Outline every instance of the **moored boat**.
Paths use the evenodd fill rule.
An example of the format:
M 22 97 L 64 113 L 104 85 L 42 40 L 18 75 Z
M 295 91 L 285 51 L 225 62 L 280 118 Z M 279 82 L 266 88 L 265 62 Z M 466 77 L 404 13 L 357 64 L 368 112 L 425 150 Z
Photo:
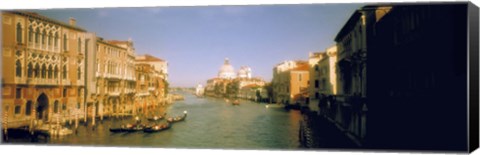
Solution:
M 158 124 L 148 128 L 143 129 L 144 132 L 149 133 L 158 132 L 169 129 L 171 126 L 171 124 L 169 123 L 165 123 L 163 124 Z
M 165 114 L 164 116 L 154 116 L 146 119 L 149 121 L 157 121 L 161 120 L 165 118 Z
M 184 115 L 182 116 L 173 117 L 169 117 L 167 120 L 168 123 L 172 123 L 179 122 L 185 120 L 185 119 L 187 116 L 187 111 L 184 111 Z

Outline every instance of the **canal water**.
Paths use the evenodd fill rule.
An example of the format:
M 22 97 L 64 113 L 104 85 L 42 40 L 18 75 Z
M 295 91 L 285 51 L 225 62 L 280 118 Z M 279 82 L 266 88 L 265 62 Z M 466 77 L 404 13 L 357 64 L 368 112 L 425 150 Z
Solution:
M 106 146 L 130 146 L 149 147 L 172 148 L 206 148 L 229 149 L 296 149 L 300 147 L 298 137 L 299 123 L 301 115 L 299 111 L 286 111 L 281 108 L 268 108 L 263 104 L 247 101 L 242 101 L 240 106 L 234 106 L 222 99 L 210 98 L 199 98 L 188 93 L 183 93 L 185 100 L 176 102 L 169 107 L 167 116 L 173 116 L 182 115 L 183 111 L 187 111 L 188 115 L 185 121 L 173 124 L 171 129 L 156 133 L 145 133 L 141 132 L 125 133 L 110 133 L 109 127 L 119 127 L 122 123 L 133 122 L 132 119 L 120 120 L 122 119 L 114 119 L 104 120 L 103 123 L 97 122 L 96 130 L 92 130 L 91 126 L 80 126 L 77 134 L 60 137 L 52 137 L 44 143 L 58 145 Z

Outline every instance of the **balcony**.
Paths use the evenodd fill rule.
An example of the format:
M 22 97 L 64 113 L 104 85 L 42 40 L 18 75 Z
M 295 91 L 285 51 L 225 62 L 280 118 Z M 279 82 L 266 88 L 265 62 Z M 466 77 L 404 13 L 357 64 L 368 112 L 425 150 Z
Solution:
M 15 77 L 15 83 L 18 84 L 26 84 L 27 80 L 25 77 Z
M 96 72 L 95 75 L 97 77 L 103 77 L 103 74 L 99 72 Z
M 116 80 L 120 80 L 122 76 L 121 75 L 111 74 L 107 73 L 105 76 L 105 78 Z
M 140 92 L 135 94 L 137 95 L 135 96 L 147 96 L 151 94 L 148 92 Z
M 71 85 L 71 84 L 70 80 L 64 79 L 62 81 L 63 86 L 64 85 Z
M 113 92 L 108 92 L 108 95 L 111 96 L 119 96 L 120 94 L 120 92 L 118 91 L 111 91 Z
M 148 87 L 149 92 L 150 91 L 152 91 L 156 90 L 155 87 Z
M 60 85 L 60 80 L 58 79 L 50 79 L 34 78 L 28 78 L 27 80 L 26 78 L 26 83 L 30 85 Z
M 77 86 L 84 86 L 84 80 L 77 80 L 76 83 Z

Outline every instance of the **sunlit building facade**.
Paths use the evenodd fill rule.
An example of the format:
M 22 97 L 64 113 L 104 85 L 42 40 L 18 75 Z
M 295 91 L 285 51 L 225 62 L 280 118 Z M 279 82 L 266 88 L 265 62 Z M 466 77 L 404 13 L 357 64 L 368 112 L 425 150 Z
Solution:
M 97 67 L 95 75 L 97 78 L 96 84 L 97 96 L 97 103 L 96 108 L 100 117 L 124 114 L 131 113 L 133 106 L 135 87 L 135 83 L 134 56 L 134 51 L 128 50 L 133 48 L 133 43 L 130 41 L 125 41 L 128 46 L 123 46 L 119 45 L 118 41 L 109 41 L 99 38 L 96 40 L 97 48 L 96 61 Z
M 75 117 L 84 117 L 84 108 L 85 98 L 84 94 L 85 86 L 85 50 L 89 49 L 87 41 L 88 35 L 85 30 L 77 26 L 75 19 L 71 18 L 68 24 L 61 22 L 33 13 L 17 11 L 6 11 L 2 13 L 2 52 L 2 115 L 7 117 L 7 121 L 10 127 L 30 126 L 34 119 L 38 123 L 43 123 L 61 120 L 73 119 Z
M 273 69 L 274 71 L 272 82 L 273 90 L 273 94 L 274 102 L 286 104 L 287 105 L 292 104 L 296 104 L 295 97 L 302 93 L 308 91 L 309 79 L 310 78 L 309 73 L 309 67 L 308 62 L 304 61 L 286 61 L 279 64 Z

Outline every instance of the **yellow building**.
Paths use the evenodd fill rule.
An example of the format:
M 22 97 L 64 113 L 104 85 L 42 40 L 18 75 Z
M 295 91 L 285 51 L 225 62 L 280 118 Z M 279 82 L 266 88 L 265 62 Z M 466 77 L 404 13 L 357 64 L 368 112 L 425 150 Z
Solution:
M 95 105 L 100 117 L 109 116 L 115 116 L 121 114 L 131 113 L 133 107 L 132 106 L 134 102 L 135 82 L 134 58 L 133 43 L 130 41 L 107 41 L 99 37 L 96 41 L 97 45 L 96 60 L 97 67 L 95 75 L 97 78 L 96 90 L 97 88 L 97 100 L 98 104 Z
M 36 119 L 40 123 L 55 121 L 58 119 L 72 119 L 76 116 L 80 117 L 84 117 L 84 104 L 85 100 L 84 91 L 85 81 L 84 79 L 85 49 L 87 49 L 86 38 L 87 33 L 84 29 L 77 27 L 75 19 L 71 18 L 69 24 L 64 23 L 33 13 L 17 11 L 3 11 L 2 16 L 2 101 L 3 116 L 7 115 L 8 127 L 14 127 L 27 126 Z
M 137 78 L 135 99 L 134 106 L 134 114 L 143 114 L 147 115 L 152 113 L 151 108 L 161 105 L 159 101 L 160 96 L 163 96 L 162 92 L 163 88 L 162 88 L 163 79 L 160 78 L 158 72 L 157 73 L 150 64 L 136 64 L 136 74 Z
M 286 104 L 296 104 L 295 98 L 300 94 L 308 90 L 309 80 L 309 66 L 307 62 L 303 61 L 286 61 L 277 65 L 274 69 L 274 73 L 272 81 L 273 93 L 274 102 Z

